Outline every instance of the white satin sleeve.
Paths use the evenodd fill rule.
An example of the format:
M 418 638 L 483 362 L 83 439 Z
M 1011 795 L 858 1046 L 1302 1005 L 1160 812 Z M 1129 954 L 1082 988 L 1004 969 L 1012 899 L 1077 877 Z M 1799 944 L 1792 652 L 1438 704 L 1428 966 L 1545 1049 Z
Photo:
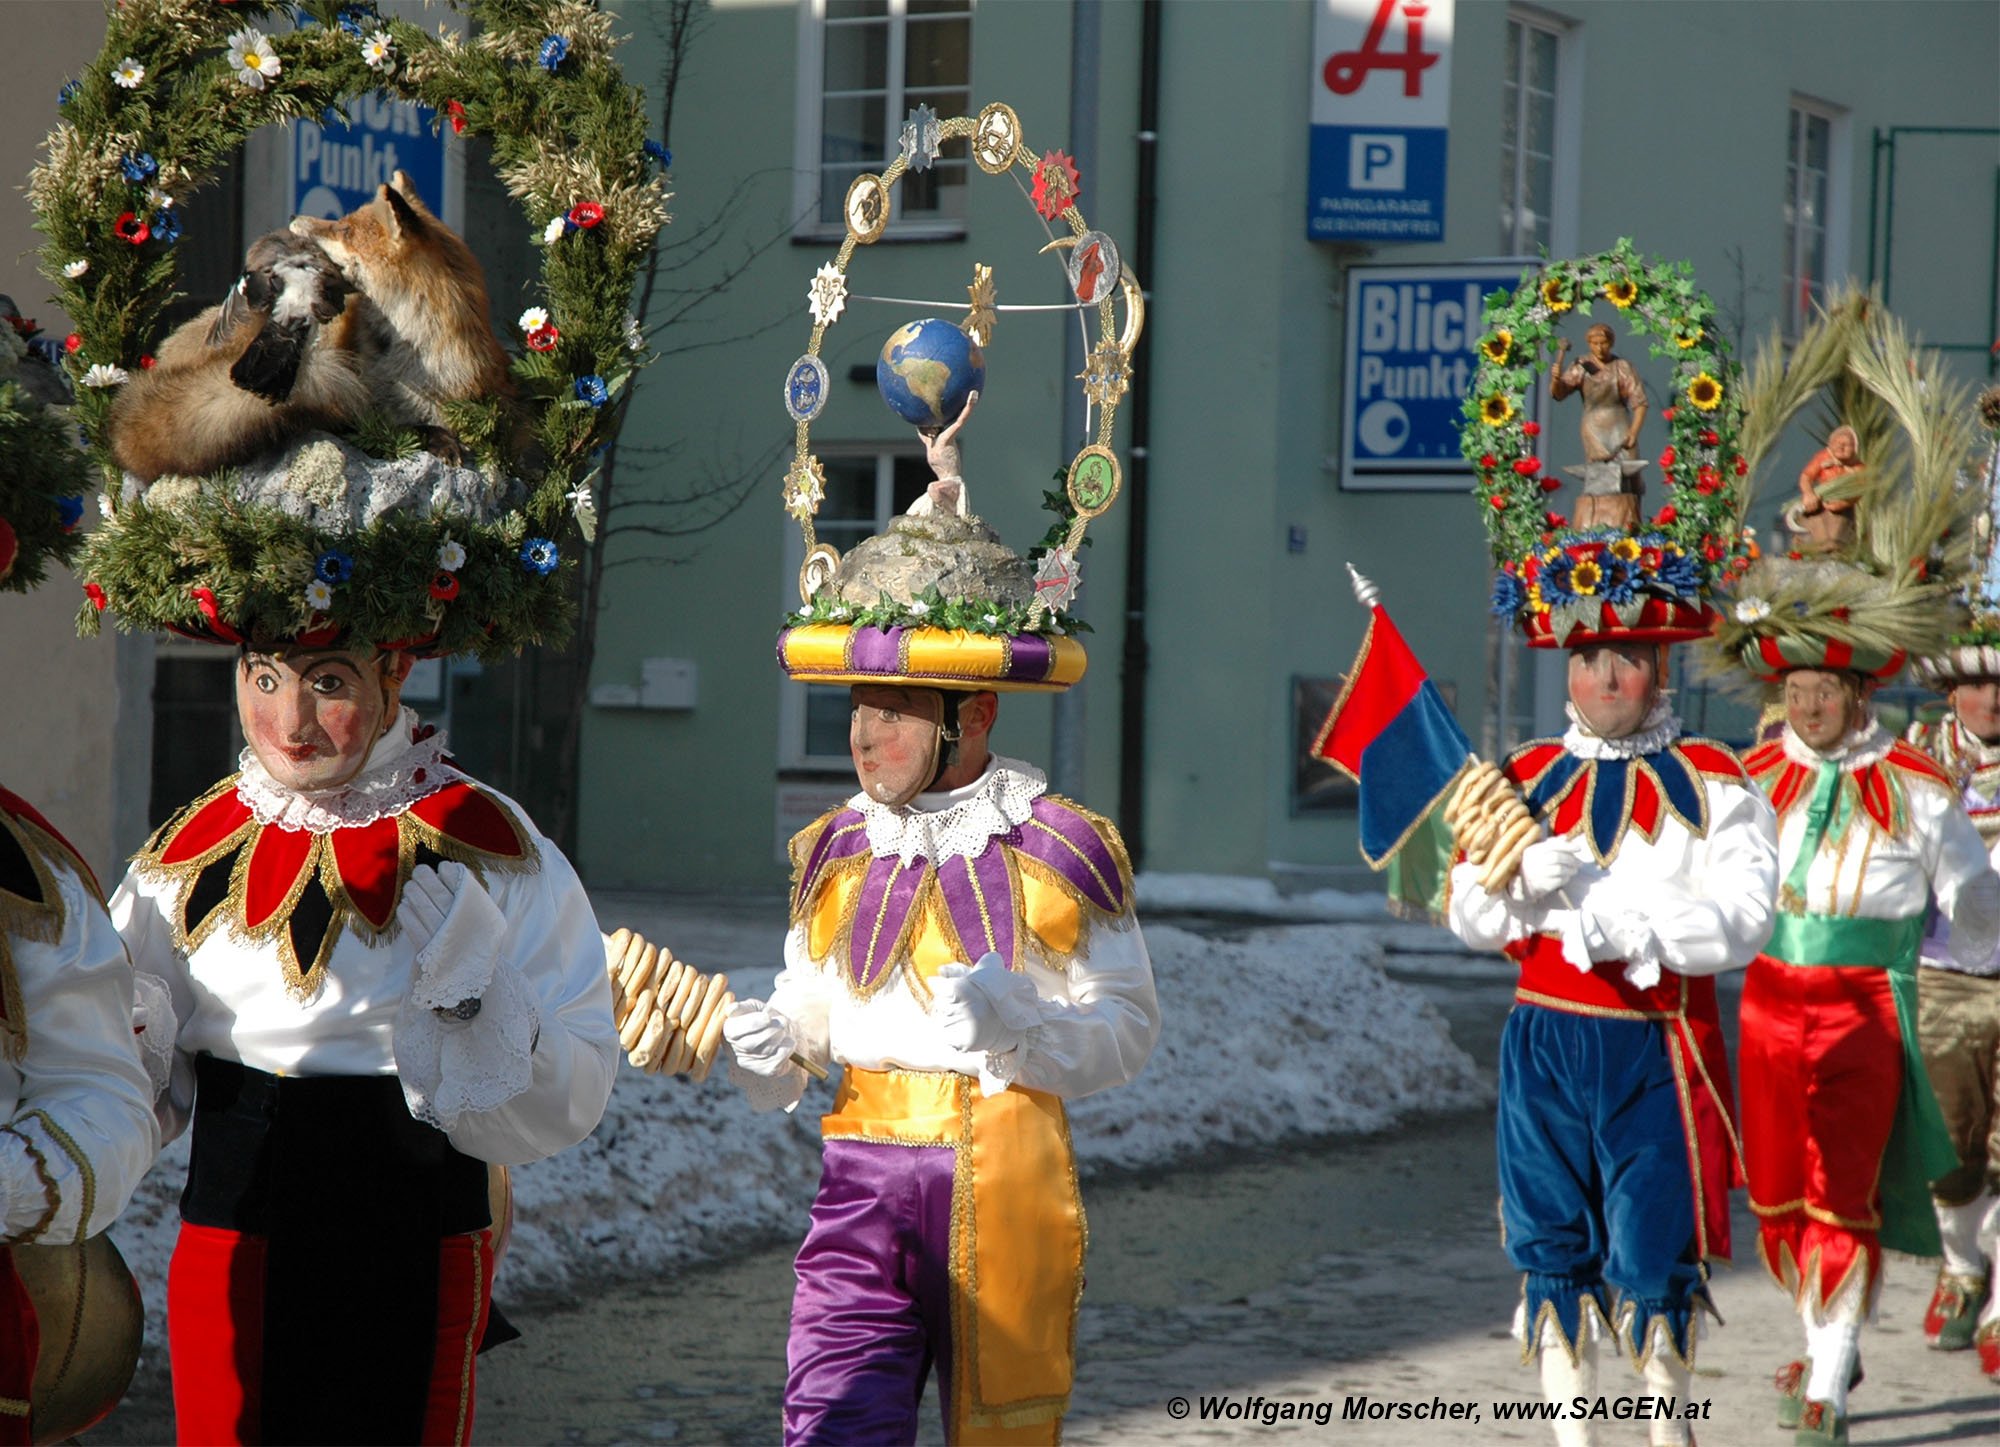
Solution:
M 27 1045 L 18 1068 L 19 1096 L 11 1117 L 0 1130 L 0 1241 L 71 1242 L 100 1233 L 119 1216 L 160 1148 L 160 1131 L 152 1110 L 152 1091 L 132 1029 L 132 967 L 104 907 L 71 869 L 56 863 L 54 874 L 68 926 L 54 943 L 9 939 L 24 1015 Z
M 1500 951 L 1509 943 L 1530 934 L 1528 915 L 1541 916 L 1547 912 L 1537 906 L 1531 907 L 1502 894 L 1489 893 L 1478 884 L 1484 866 L 1464 862 L 1452 865 L 1446 924 L 1461 941 L 1474 950 Z
M 122 939 L 135 972 L 151 975 L 163 982 L 173 1003 L 173 1020 L 148 1027 L 178 1030 L 192 1018 L 195 1008 L 195 994 L 188 963 L 175 942 L 164 909 L 171 907 L 156 885 L 134 869 L 129 871 L 109 900 L 110 919 Z M 186 1128 L 194 1111 L 195 1079 L 191 1054 L 175 1046 L 167 1089 L 152 1101 L 163 1143 L 174 1141 Z
M 535 872 L 526 874 L 489 873 L 487 885 L 508 921 L 498 968 L 511 970 L 534 1004 L 539 1023 L 528 1087 L 492 1109 L 464 1112 L 446 1134 L 457 1151 L 495 1164 L 518 1165 L 545 1158 L 580 1142 L 596 1127 L 608 1102 L 619 1054 L 602 934 L 590 902 L 570 863 L 550 841 L 534 835 L 541 862 Z
M 1988 852 L 1958 797 L 1935 787 L 1910 787 L 1907 792 L 1913 823 L 1926 843 L 1924 863 L 1939 912 L 1951 923 L 1946 946 L 1955 961 L 1969 971 L 1987 971 L 2000 944 L 2000 876 L 1996 876 Z
M 1658 965 L 1687 976 L 1707 976 L 1746 966 L 1768 941 L 1775 924 L 1778 858 L 1775 814 L 1765 794 L 1754 786 L 1704 780 L 1709 819 L 1706 835 L 1697 845 L 1699 867 L 1671 872 L 1624 872 L 1615 867 L 1591 879 L 1575 902 L 1594 958 L 1621 958 L 1643 971 Z M 1603 938 L 1610 953 L 1601 955 L 1594 941 Z
M 995 1059 L 989 1065 L 995 1083 L 1015 1084 L 1074 1100 L 1133 1080 L 1148 1059 L 1161 1029 L 1161 1018 L 1150 960 L 1136 916 L 1129 910 L 1118 921 L 1093 928 L 1086 957 L 1072 960 L 1065 972 L 1069 999 L 1039 998 L 1039 1022 L 1030 1026 L 1011 1060 Z

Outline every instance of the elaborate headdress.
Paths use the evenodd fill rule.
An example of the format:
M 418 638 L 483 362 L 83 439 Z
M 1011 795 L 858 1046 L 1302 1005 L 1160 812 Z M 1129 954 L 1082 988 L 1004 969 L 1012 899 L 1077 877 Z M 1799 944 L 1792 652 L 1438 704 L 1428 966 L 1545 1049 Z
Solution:
M 1937 652 L 1950 631 L 1954 591 L 1969 555 L 1969 519 L 1980 498 L 1961 481 L 1974 439 L 1964 388 L 1945 377 L 1935 354 L 1918 350 L 1900 323 L 1869 297 L 1851 292 L 1834 298 L 1789 350 L 1774 335 L 1759 354 L 1744 431 L 1744 455 L 1753 467 L 1762 462 L 1790 417 L 1828 387 L 1853 391 L 1852 409 L 1870 414 L 1860 429 L 1865 466 L 1840 482 L 1841 493 L 1855 504 L 1852 543 L 1818 554 L 1773 547 L 1737 576 L 1717 628 L 1711 666 L 1759 685 L 1772 685 L 1788 670 L 1803 667 L 1850 672 L 1879 680 L 1894 676 L 1909 658 Z
M 73 423 L 51 403 L 62 400 L 62 377 L 29 348 L 35 324 L 19 317 L 11 301 L 0 296 L 0 588 L 25 593 L 43 581 L 50 561 L 66 561 L 81 541 L 78 531 L 87 485 L 84 457 L 75 444 Z
M 62 114 L 28 187 L 45 237 L 41 266 L 77 329 L 65 340 L 65 366 L 79 385 L 77 411 L 106 484 L 80 569 L 88 596 L 78 628 L 92 634 L 107 608 L 123 629 L 167 630 L 210 641 L 286 641 L 495 656 L 563 637 L 572 607 L 561 542 L 572 517 L 589 537 L 596 453 L 617 434 L 631 375 L 651 358 L 626 313 L 636 271 L 666 218 L 662 148 L 647 139 L 641 95 L 618 76 L 611 16 L 568 0 L 468 0 L 472 43 L 337 0 L 248 0 L 231 6 L 129 5 L 108 15 L 105 49 L 60 95 Z M 432 108 L 439 124 L 488 135 L 499 174 L 546 246 L 540 303 L 523 317 L 527 349 L 509 362 L 515 400 L 453 392 L 439 407 L 469 458 L 464 467 L 417 455 L 413 430 L 365 415 L 342 441 L 310 431 L 239 469 L 121 481 L 109 440 L 114 398 L 154 360 L 160 316 L 174 297 L 173 248 L 183 232 L 178 203 L 258 126 L 315 116 L 377 90 Z
M 1982 475 L 1981 509 L 1974 518 L 1970 561 L 1957 598 L 1952 630 L 1943 651 L 1916 659 L 1912 671 L 1926 683 L 1943 690 L 1969 678 L 2000 677 L 2000 557 L 1996 557 L 1996 500 L 2000 500 L 2000 385 L 1982 391 L 1977 404 L 1978 420 L 1988 433 L 1987 457 Z
M 1087 659 L 1065 612 L 1078 588 L 1078 554 L 1088 522 L 1110 508 L 1122 485 L 1122 466 L 1109 444 L 1144 316 L 1141 292 L 1109 235 L 1089 229 L 1076 203 L 1081 179 L 1066 153 L 1029 151 L 1013 109 L 995 102 L 972 116 L 941 120 L 926 106 L 917 106 L 903 128 L 900 152 L 881 173 L 856 177 L 842 206 L 848 232 L 834 260 L 819 267 L 807 292 L 813 328 L 807 350 L 787 372 L 784 401 L 796 427 L 795 455 L 785 478 L 784 504 L 802 528 L 806 552 L 799 582 L 802 609 L 788 618 L 777 648 L 780 665 L 796 681 L 827 684 L 896 683 L 950 690 L 1061 691 L 1082 677 Z M 984 379 L 985 354 L 999 311 L 991 266 L 975 265 L 966 318 L 956 325 L 929 317 L 896 329 L 883 348 L 876 375 L 885 403 L 921 431 L 938 480 L 884 535 L 867 539 L 843 556 L 816 536 L 813 521 L 824 494 L 824 471 L 811 450 L 810 426 L 828 403 L 828 372 L 819 354 L 827 329 L 840 320 L 849 300 L 847 270 L 856 248 L 878 240 L 890 215 L 891 191 L 905 174 L 932 166 L 943 144 L 964 139 L 979 170 L 998 177 L 1017 167 L 1031 179 L 1030 199 L 1063 262 L 1079 309 L 1096 314 L 1099 334 L 1082 377 L 1086 401 L 1096 414 L 1091 440 L 1075 455 L 1059 491 L 1044 494 L 1057 522 L 1025 559 L 1010 551 L 971 510 L 968 487 L 957 474 L 957 434 Z M 1122 330 L 1116 326 L 1114 302 L 1122 296 L 1126 310 Z
M 1610 252 L 1530 269 L 1513 293 L 1496 293 L 1486 301 L 1479 361 L 1465 407 L 1460 446 L 1477 473 L 1475 489 L 1497 567 L 1492 612 L 1515 620 L 1533 647 L 1578 647 L 1605 641 L 1675 642 L 1702 637 L 1713 624 L 1708 598 L 1716 582 L 1750 553 L 1733 506 L 1744 466 L 1738 453 L 1742 403 L 1739 372 L 1716 325 L 1713 305 L 1694 285 L 1687 265 L 1648 262 L 1623 238 Z M 1667 480 L 1667 501 L 1635 528 L 1577 528 L 1547 505 L 1561 486 L 1537 452 L 1543 428 L 1530 419 L 1529 395 L 1540 383 L 1545 357 L 1564 315 L 1587 316 L 1601 302 L 1618 309 L 1625 331 L 1649 336 L 1652 353 L 1672 363 L 1671 400 L 1662 413 L 1672 438 L 1657 460 Z

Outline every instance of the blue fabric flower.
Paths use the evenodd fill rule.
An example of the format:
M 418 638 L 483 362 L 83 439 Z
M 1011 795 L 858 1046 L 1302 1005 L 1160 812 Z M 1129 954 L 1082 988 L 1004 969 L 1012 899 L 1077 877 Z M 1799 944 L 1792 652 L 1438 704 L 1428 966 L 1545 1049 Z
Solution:
M 1526 601 L 1526 590 L 1519 577 L 1501 572 L 1495 578 L 1490 610 L 1495 617 L 1511 617 L 1519 611 Z
M 1702 582 L 1702 568 L 1695 558 L 1685 553 L 1664 556 L 1657 575 L 1660 583 L 1681 599 L 1692 600 L 1698 597 Z
M 60 525 L 65 533 L 72 532 L 80 523 L 83 516 L 85 504 L 82 495 L 72 495 L 58 498 L 56 504 Z
M 569 43 L 565 37 L 553 34 L 546 37 L 541 44 L 538 54 L 539 63 L 552 74 L 558 71 L 569 53 Z
M 1644 578 L 1638 569 L 1632 564 L 1606 553 L 1598 559 L 1604 567 L 1604 579 L 1599 591 L 1605 600 L 1615 605 L 1622 605 L 1634 599 Z
M 609 395 L 607 385 L 601 376 L 594 374 L 578 377 L 575 383 L 575 392 L 578 399 L 587 403 L 594 408 L 602 407 L 608 401 Z
M 143 182 L 155 176 L 158 170 L 156 159 L 148 152 L 142 152 L 136 155 L 127 154 L 121 157 L 120 168 L 126 180 L 135 183 Z
M 343 584 L 352 577 L 354 566 L 351 556 L 337 550 L 330 550 L 318 556 L 315 562 L 315 576 L 322 581 L 331 585 Z
M 1571 574 L 1576 560 L 1565 554 L 1547 564 L 1542 571 L 1539 579 L 1542 595 L 1545 601 L 1554 604 L 1575 601 L 1578 596 L 1571 586 Z
M 555 570 L 560 561 L 560 554 L 556 544 L 548 539 L 531 538 L 523 543 L 519 553 L 520 559 L 527 569 L 541 576 L 547 576 Z
M 80 93 L 81 87 L 80 82 L 72 79 L 65 82 L 58 92 L 58 106 L 66 106 Z
M 371 10 L 360 7 L 350 6 L 341 9 L 336 18 L 336 23 L 341 31 L 353 38 L 360 39 L 364 36 L 365 22 L 371 19 L 378 19 Z
M 662 169 L 670 168 L 672 163 L 672 152 L 659 142 L 649 139 L 644 144 L 644 150 L 646 154 L 660 165 Z
M 182 236 L 182 227 L 176 211 L 169 207 L 156 212 L 150 221 L 150 231 L 153 238 L 165 244 L 172 244 Z

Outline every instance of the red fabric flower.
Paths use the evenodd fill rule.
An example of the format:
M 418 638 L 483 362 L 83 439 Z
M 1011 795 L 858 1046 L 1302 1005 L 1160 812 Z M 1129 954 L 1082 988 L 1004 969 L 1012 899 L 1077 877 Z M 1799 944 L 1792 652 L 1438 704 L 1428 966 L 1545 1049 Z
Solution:
M 598 202 L 581 202 L 571 208 L 567 219 L 577 227 L 588 229 L 599 225 L 604 219 L 604 209 Z
M 1504 510 L 1508 504 L 1507 499 L 1503 494 L 1495 493 L 1489 499 L 1492 506 L 1497 510 Z
M 460 582 L 455 573 L 439 570 L 434 573 L 429 588 L 430 596 L 435 599 L 446 601 L 456 598 L 460 590 Z
M 1670 446 L 1663 450 L 1658 459 L 1658 465 L 1664 470 L 1671 470 L 1677 462 L 1677 451 Z
M 1053 150 L 1045 153 L 1036 169 L 1032 187 L 1032 199 L 1036 209 L 1045 219 L 1055 220 L 1072 208 L 1080 191 L 1080 175 L 1072 159 L 1063 151 Z
M 64 339 L 63 346 L 66 353 L 73 353 L 79 350 L 83 345 L 83 338 L 77 333 L 73 332 L 66 335 Z
M 464 131 L 466 123 L 464 106 L 460 101 L 453 99 L 447 102 L 446 109 L 446 114 L 454 134 L 460 134 Z
M 1517 459 L 1512 465 L 1513 471 L 1525 477 L 1534 475 L 1542 469 L 1539 459 L 1532 457 Z
M 1746 475 L 1748 470 L 1747 460 L 1740 456 L 1736 458 L 1733 466 L 1735 474 L 1740 477 Z
M 1803 556 L 1802 553 L 1796 550 L 1792 550 L 1787 553 L 1787 558 L 1792 561 L 1801 561 Z
M 1704 547 L 1704 553 L 1709 562 L 1719 562 L 1724 556 L 1726 550 L 1718 544 L 1711 542 Z
M 156 357 L 151 354 L 143 354 L 139 360 L 139 365 L 142 370 L 151 370 L 156 364 Z
M 1480 460 L 1480 468 L 1490 470 L 1497 467 L 1497 459 L 1489 453 L 1482 456 Z
M 1849 609 L 1843 606 L 1839 606 L 1831 610 L 1831 616 L 1837 620 L 1846 621 L 1850 616 Z
M 1671 422 L 1677 414 L 1677 407 L 1673 406 L 1669 406 L 1663 410 L 1662 415 L 1663 420 Z
M 1567 522 L 1565 515 L 1550 511 L 1544 514 L 1545 523 L 1551 529 L 1564 527 Z
M 114 232 L 119 238 L 136 246 L 145 242 L 150 237 L 150 229 L 147 223 L 133 212 L 127 211 L 120 216 L 114 227 Z
M 100 585 L 91 582 L 84 585 L 84 592 L 96 611 L 102 612 L 108 607 L 107 595 Z
M 1532 437 L 1540 435 L 1541 429 L 1539 423 L 1530 420 L 1523 423 L 1522 429 L 1525 435 Z
M 558 343 L 560 332 L 552 323 L 531 330 L 526 337 L 526 342 L 529 348 L 536 351 L 546 351 L 551 349 Z
M 1544 477 L 1539 484 L 1544 492 L 1554 492 L 1560 490 L 1562 484 L 1560 480 L 1552 477 Z
M 1517 571 L 1517 566 L 1514 561 L 1510 560 L 1502 564 L 1502 572 L 1509 576 L 1514 576 Z
M 1554 543 L 1554 534 L 1551 532 L 1545 532 L 1540 535 L 1540 541 L 1545 545 Z
M 1670 504 L 1661 508 L 1655 516 L 1654 521 L 1656 525 L 1661 526 L 1669 525 L 1676 521 L 1678 516 L 1676 508 Z
M 1711 429 L 1702 431 L 1700 439 L 1703 444 L 1712 447 L 1719 443 L 1719 434 Z

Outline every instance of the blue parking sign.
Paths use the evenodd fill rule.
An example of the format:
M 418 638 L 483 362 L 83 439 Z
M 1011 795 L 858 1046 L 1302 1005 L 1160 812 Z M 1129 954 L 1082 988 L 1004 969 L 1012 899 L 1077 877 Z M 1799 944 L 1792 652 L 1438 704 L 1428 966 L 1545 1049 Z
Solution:
M 447 214 L 445 142 L 436 125 L 435 110 L 376 91 L 354 98 L 347 106 L 352 122 L 343 125 L 328 111 L 318 121 L 299 120 L 290 125 L 291 205 L 292 213 L 327 219 L 341 217 L 373 199 L 380 185 L 387 184 L 398 169 L 408 174 L 422 200 L 433 212 L 454 225 L 457 219 Z
M 1428 242 L 1443 241 L 1453 0 L 1319 0 L 1315 28 L 1309 158 L 1307 231 L 1309 239 L 1335 241 Z

